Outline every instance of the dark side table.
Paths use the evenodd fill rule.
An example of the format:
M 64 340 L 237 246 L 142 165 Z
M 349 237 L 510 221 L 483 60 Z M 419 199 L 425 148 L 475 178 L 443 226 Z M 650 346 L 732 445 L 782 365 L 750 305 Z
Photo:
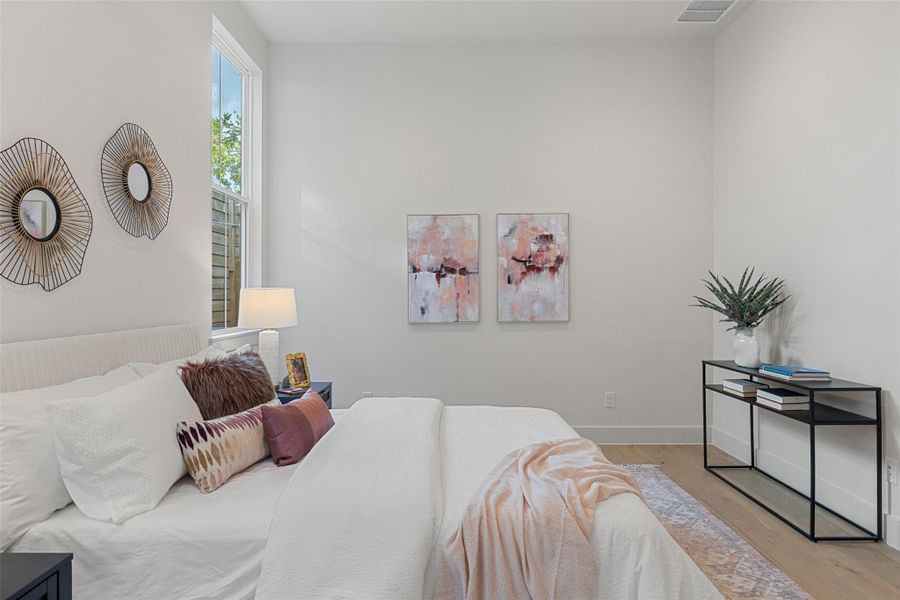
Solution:
M 0 555 L 0 600 L 72 600 L 72 553 L 23 553 L 5 552 Z
M 328 408 L 332 409 L 332 382 L 312 382 L 307 390 L 312 390 L 318 393 L 322 398 Z M 302 397 L 303 393 L 292 395 L 277 392 L 278 399 L 284 404 L 286 404 L 295 399 Z M 290 385 L 287 376 L 282 383 L 282 387 L 286 387 Z

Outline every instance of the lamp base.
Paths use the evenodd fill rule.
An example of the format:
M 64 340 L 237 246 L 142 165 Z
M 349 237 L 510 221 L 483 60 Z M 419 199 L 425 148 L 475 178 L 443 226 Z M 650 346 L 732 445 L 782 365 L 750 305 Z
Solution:
M 280 371 L 279 332 L 272 329 L 265 329 L 259 332 L 258 345 L 258 353 L 265 366 L 274 385 L 280 381 Z

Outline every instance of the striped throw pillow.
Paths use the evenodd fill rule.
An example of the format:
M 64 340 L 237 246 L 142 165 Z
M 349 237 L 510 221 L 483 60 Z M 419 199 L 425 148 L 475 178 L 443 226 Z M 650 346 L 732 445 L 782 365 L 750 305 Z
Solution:
M 176 426 L 176 434 L 187 470 L 204 493 L 212 492 L 223 484 L 233 475 L 254 464 L 269 455 L 262 423 L 262 406 L 280 406 L 280 401 L 276 399 L 236 414 L 205 421 L 180 422 Z

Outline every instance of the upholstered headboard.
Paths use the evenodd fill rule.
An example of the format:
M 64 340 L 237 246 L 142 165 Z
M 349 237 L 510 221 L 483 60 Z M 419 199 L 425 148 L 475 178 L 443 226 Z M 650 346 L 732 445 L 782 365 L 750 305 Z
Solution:
M 5 392 L 36 388 L 68 382 L 83 377 L 103 374 L 119 366 L 132 362 L 146 362 L 157 363 L 197 354 L 201 348 L 201 338 L 197 329 L 190 325 L 174 325 L 158 327 L 12 343 L 0 344 L 0 391 Z

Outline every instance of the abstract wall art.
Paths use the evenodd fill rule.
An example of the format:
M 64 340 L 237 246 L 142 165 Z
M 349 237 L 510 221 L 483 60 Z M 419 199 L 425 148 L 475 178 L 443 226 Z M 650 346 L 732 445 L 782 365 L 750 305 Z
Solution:
M 459 215 L 409 215 L 407 219 L 408 279 L 408 319 L 410 323 L 435 323 L 476 322 L 479 318 L 478 279 L 479 275 L 479 238 L 478 215 L 474 214 Z
M 569 321 L 569 215 L 565 213 L 550 214 L 499 214 L 497 220 L 498 260 L 498 322 L 514 322 Z

